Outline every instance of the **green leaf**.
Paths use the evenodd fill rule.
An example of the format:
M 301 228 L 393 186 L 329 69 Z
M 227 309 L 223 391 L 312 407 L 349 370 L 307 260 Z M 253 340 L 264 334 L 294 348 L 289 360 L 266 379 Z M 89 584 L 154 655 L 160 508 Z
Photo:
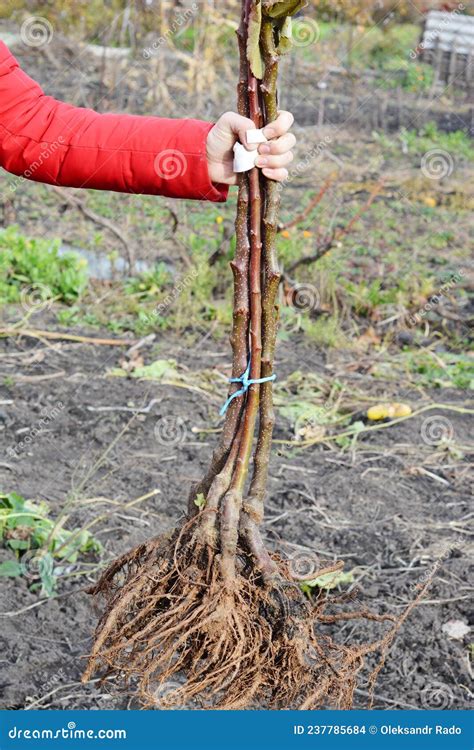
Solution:
M 179 375 L 177 369 L 177 364 L 175 360 L 171 359 L 161 359 L 153 362 L 148 365 L 137 367 L 131 374 L 132 377 L 161 381 L 165 379 L 176 379 Z M 123 369 L 119 368 L 112 369 L 112 374 L 116 376 L 123 376 L 127 374 Z
M 247 58 L 249 62 L 251 70 L 254 76 L 259 79 L 263 79 L 264 69 L 264 65 L 260 47 L 260 36 L 262 20 L 262 8 L 260 0 L 257 0 L 251 7 L 249 15 L 248 26 L 247 53 Z
M 7 543 L 10 548 L 14 550 L 24 550 L 29 549 L 30 545 L 29 541 L 25 540 L 8 539 Z
M 16 493 L 10 493 L 2 496 L 1 495 L 0 506 L 14 511 L 19 512 L 23 510 L 25 503 L 25 499 Z
M 292 15 L 307 6 L 307 0 L 265 0 L 263 6 L 265 15 L 266 15 L 272 18 L 283 18 L 290 15 Z
M 72 545 L 66 546 L 61 549 L 57 554 L 58 559 L 63 559 L 70 563 L 74 563 L 77 562 L 78 556 L 78 549 L 75 549 Z
M 281 414 L 285 417 L 294 425 L 302 418 L 311 419 L 323 423 L 329 422 L 327 413 L 321 405 L 318 405 L 305 400 L 300 400 L 287 403 L 280 406 L 278 408 Z
M 49 512 L 48 504 L 44 501 L 33 502 L 13 493 L 0 495 L 0 540 L 4 546 L 21 554 L 30 549 L 36 562 L 33 569 L 28 552 L 20 561 L 7 561 L 0 566 L 0 576 L 18 577 L 29 573 L 41 581 L 40 585 L 29 586 L 30 590 L 41 591 L 43 595 L 51 596 L 56 589 L 58 575 L 54 567 L 55 559 L 63 559 L 70 563 L 76 563 L 81 553 L 102 552 L 102 544 L 86 529 L 63 529 L 47 516 Z M 4 538 L 4 529 L 24 527 L 30 539 Z M 176 364 L 171 360 L 166 360 L 165 371 L 169 372 Z M 161 373 L 164 367 L 159 367 Z
M 194 504 L 199 508 L 200 508 L 204 507 L 206 503 L 206 499 L 204 495 L 200 492 L 196 497 L 194 501 Z
M 21 564 L 15 561 L 6 561 L 0 564 L 0 576 L 9 577 L 17 577 L 22 575 L 22 568 Z
M 176 361 L 171 359 L 167 360 L 163 359 L 161 360 L 157 360 L 148 365 L 136 368 L 132 373 L 133 377 L 140 378 L 144 378 L 156 380 L 162 380 L 168 378 L 175 378 L 177 375 L 177 370 Z
M 288 53 L 291 49 L 293 45 L 292 32 L 292 20 L 291 16 L 287 16 L 284 21 L 279 31 L 279 40 L 277 46 L 277 51 L 280 55 Z
M 30 513 L 23 513 L 18 519 L 18 524 L 16 525 L 19 525 L 23 527 L 35 527 L 36 521 L 34 514 Z M 26 510 L 26 506 L 25 504 L 25 508 Z
M 363 421 L 359 420 L 350 425 L 348 429 L 351 433 L 351 435 L 341 435 L 340 437 L 336 437 L 335 440 L 336 444 L 342 448 L 353 447 L 355 444 L 359 435 L 360 434 L 366 431 L 367 428 Z
M 325 574 L 315 579 L 305 581 L 301 586 L 310 589 L 314 587 L 318 587 L 326 590 L 330 590 L 341 584 L 352 583 L 354 579 L 353 572 L 351 571 L 346 572 L 342 571 Z
M 52 596 L 55 590 L 56 584 L 56 578 L 54 574 L 46 573 L 41 576 L 41 594 L 42 594 L 48 597 Z

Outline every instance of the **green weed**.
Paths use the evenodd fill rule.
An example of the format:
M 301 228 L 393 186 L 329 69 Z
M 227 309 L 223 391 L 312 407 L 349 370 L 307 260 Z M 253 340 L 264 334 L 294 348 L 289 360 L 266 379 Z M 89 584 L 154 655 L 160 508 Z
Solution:
M 164 289 L 172 280 L 171 274 L 166 264 L 161 262 L 157 264 L 151 269 L 143 272 L 136 276 L 131 278 L 126 282 L 124 290 L 125 294 L 136 294 L 141 298 L 156 294 Z
M 453 156 L 470 160 L 474 159 L 474 146 L 472 141 L 464 131 L 459 130 L 448 133 L 439 131 L 435 123 L 432 122 L 427 124 L 418 131 L 412 130 L 401 129 L 398 139 L 404 141 L 409 151 L 416 154 L 423 153 L 435 148 L 446 150 Z
M 80 296 L 87 284 L 87 262 L 74 253 L 68 252 L 63 254 L 59 252 L 60 244 L 59 240 L 51 240 L 28 238 L 21 235 L 16 227 L 0 230 L 0 304 L 21 302 L 23 292 L 34 298 L 35 302 L 55 299 L 70 304 Z
M 405 375 L 409 380 L 425 387 L 440 388 L 474 389 L 474 363 L 471 357 L 465 354 L 458 354 L 451 352 L 433 352 L 429 349 L 420 349 L 418 350 L 405 350 L 395 357 L 376 365 L 373 374 L 391 380 L 400 380 Z
M 29 581 L 31 590 L 39 591 L 41 595 L 51 596 L 56 589 L 59 577 L 67 571 L 68 567 L 76 564 L 82 555 L 97 554 L 102 553 L 102 545 L 85 529 L 66 530 L 49 517 L 49 507 L 45 501 L 32 502 L 13 492 L 8 494 L 0 494 L 0 541 L 5 548 L 12 551 L 15 555 L 14 559 L 5 561 L 0 564 L 0 576 L 13 577 L 25 576 Z

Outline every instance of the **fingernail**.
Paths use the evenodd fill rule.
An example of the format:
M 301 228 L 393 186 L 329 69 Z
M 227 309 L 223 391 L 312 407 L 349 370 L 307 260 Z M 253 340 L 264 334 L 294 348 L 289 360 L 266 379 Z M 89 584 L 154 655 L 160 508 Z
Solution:
M 256 162 L 257 166 L 262 167 L 268 164 L 268 159 L 267 159 L 263 157 L 259 157 Z
M 259 152 L 262 154 L 268 154 L 271 152 L 271 148 L 270 146 L 266 144 L 262 144 L 259 149 Z

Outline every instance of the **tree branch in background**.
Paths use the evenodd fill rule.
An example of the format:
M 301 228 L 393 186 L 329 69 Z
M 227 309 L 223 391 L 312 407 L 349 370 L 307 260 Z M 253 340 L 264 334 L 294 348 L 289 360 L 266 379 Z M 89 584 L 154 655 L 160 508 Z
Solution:
M 307 266 L 317 261 L 333 248 L 336 243 L 349 234 L 350 234 L 355 225 L 360 219 L 369 209 L 376 198 L 382 190 L 384 183 L 384 177 L 373 188 L 367 200 L 359 210 L 348 222 L 345 226 L 336 228 L 331 234 L 318 242 L 315 252 L 310 255 L 299 258 L 289 266 L 285 274 L 286 278 L 301 266 Z

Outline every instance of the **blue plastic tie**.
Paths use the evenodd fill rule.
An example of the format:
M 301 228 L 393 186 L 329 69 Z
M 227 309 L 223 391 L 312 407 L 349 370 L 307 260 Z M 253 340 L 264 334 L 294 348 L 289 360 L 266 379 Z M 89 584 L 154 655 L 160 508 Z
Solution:
M 220 416 L 224 415 L 228 407 L 234 398 L 244 395 L 252 384 L 258 384 L 275 380 L 276 374 L 262 378 L 254 379 L 249 378 L 251 366 L 250 358 L 247 367 L 244 373 L 239 377 L 229 379 L 229 383 L 242 383 L 242 388 L 230 395 L 220 411 Z

